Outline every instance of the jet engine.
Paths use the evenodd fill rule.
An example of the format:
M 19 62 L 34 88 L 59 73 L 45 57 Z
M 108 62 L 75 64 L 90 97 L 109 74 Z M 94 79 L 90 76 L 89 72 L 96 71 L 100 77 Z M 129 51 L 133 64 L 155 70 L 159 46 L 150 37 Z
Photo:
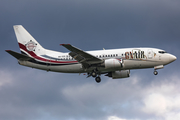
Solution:
M 107 59 L 107 61 L 106 59 L 104 63 L 105 67 L 105 68 L 109 69 L 110 68 L 121 68 L 122 66 L 122 60 L 120 59 Z
M 111 72 L 104 76 L 112 77 L 113 79 L 124 78 L 130 77 L 130 70 L 123 70 L 119 71 L 115 71 Z

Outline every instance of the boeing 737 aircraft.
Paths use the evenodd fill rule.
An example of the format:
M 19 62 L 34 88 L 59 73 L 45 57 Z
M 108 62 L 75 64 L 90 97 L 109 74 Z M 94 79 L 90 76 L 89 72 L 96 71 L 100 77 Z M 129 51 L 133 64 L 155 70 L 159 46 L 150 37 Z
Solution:
M 154 75 L 157 75 L 159 73 L 155 70 L 163 68 L 166 65 L 176 60 L 175 56 L 164 51 L 164 50 L 153 48 L 136 48 L 114 49 L 105 50 L 89 51 L 84 51 L 69 44 L 59 44 L 66 48 L 71 52 L 65 53 L 49 50 L 44 48 L 26 31 L 22 25 L 14 25 L 14 29 L 20 49 L 21 53 L 19 53 L 9 50 L 5 50 L 10 54 L 15 57 L 20 65 L 26 66 L 43 70 L 50 71 L 68 73 L 87 73 L 87 77 L 93 76 L 97 83 L 101 82 L 101 77 L 100 79 L 101 74 L 105 74 L 105 76 L 112 77 L 112 79 L 125 78 L 130 76 L 130 69 L 154 68 Z

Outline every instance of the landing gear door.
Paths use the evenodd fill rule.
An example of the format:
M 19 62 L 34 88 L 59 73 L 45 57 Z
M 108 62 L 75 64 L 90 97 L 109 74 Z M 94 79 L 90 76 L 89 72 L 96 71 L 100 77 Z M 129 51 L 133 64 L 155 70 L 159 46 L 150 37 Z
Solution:
M 153 53 L 152 49 L 149 49 L 148 52 L 148 59 L 152 59 L 153 57 Z

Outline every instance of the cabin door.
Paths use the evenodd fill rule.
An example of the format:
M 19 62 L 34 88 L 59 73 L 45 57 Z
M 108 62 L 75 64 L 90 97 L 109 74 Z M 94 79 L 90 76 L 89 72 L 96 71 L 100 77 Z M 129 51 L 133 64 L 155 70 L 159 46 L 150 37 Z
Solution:
M 152 59 L 153 57 L 153 53 L 152 49 L 149 49 L 148 52 L 148 59 Z

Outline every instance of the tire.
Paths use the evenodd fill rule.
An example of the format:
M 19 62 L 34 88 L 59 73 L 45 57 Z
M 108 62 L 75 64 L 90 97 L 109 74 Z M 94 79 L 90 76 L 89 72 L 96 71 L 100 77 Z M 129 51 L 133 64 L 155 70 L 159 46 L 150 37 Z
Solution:
M 92 77 L 96 77 L 97 75 L 97 73 L 96 72 L 92 72 Z
M 157 75 L 159 73 L 156 71 L 154 71 L 154 75 Z
M 100 77 L 96 77 L 95 79 L 97 83 L 100 83 L 101 82 L 101 78 Z

